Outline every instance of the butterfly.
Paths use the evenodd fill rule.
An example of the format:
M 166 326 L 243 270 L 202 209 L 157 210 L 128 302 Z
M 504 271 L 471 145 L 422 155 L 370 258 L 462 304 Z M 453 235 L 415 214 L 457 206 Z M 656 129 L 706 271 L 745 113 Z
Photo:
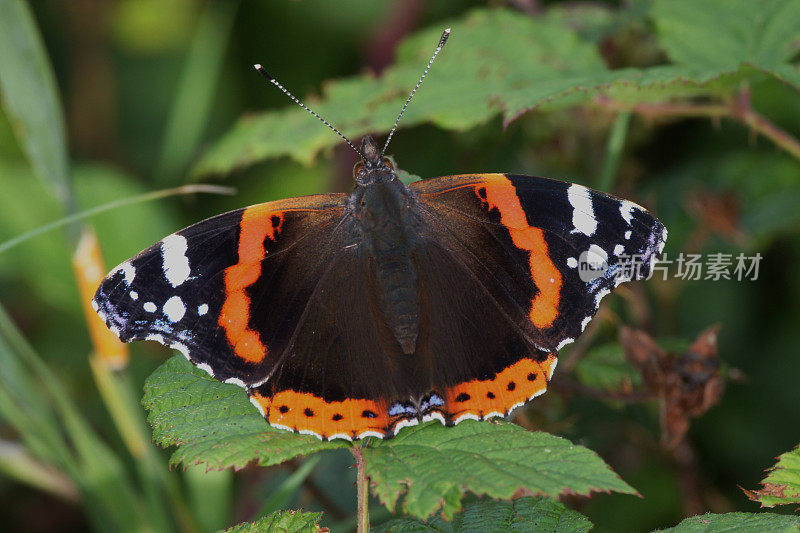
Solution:
M 110 329 L 123 341 L 153 340 L 177 350 L 216 379 L 241 386 L 271 426 L 327 439 L 395 436 L 403 427 L 434 419 L 447 425 L 504 416 L 545 392 L 557 364 L 557 351 L 578 337 L 595 314 L 603 297 L 622 282 L 647 277 L 668 236 L 663 224 L 639 205 L 583 186 L 545 178 L 506 174 L 465 174 L 428 179 L 405 185 L 384 152 L 402 114 L 402 110 L 382 150 L 366 135 L 358 148 L 334 128 L 361 156 L 353 171 L 355 186 L 351 194 L 325 194 L 267 202 L 215 216 L 170 235 L 113 269 L 98 288 L 91 304 Z M 447 38 L 446 31 L 404 110 Z M 299 104 L 305 107 L 257 64 L 263 75 Z

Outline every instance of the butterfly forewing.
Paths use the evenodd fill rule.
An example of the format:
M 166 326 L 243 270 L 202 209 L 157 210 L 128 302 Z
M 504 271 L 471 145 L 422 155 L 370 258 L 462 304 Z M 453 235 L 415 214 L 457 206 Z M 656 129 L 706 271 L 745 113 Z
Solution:
M 321 195 L 256 205 L 210 218 L 171 235 L 115 268 L 101 284 L 93 300 L 93 305 L 107 324 L 123 341 L 154 340 L 179 350 L 190 360 L 222 381 L 230 381 L 243 386 L 251 386 L 265 380 L 275 365 L 273 339 L 277 342 L 289 337 L 288 327 L 277 325 L 267 332 L 260 330 L 257 320 L 263 313 L 266 300 L 252 291 L 257 281 L 274 280 L 275 290 L 291 291 L 314 273 L 306 269 L 295 270 L 293 279 L 281 278 L 284 256 L 301 243 L 310 240 L 320 256 L 324 255 L 333 228 L 344 212 L 345 195 Z M 289 313 L 292 309 L 280 309 L 276 313 Z
M 447 177 L 417 182 L 410 187 L 418 193 L 422 209 L 431 214 L 430 228 L 441 242 L 449 242 L 454 256 L 460 259 L 471 258 L 471 268 L 493 295 L 517 302 L 514 317 L 523 317 L 520 322 L 536 331 L 530 336 L 543 350 L 556 351 L 576 338 L 595 314 L 603 297 L 622 282 L 647 277 L 666 240 L 666 229 L 655 217 L 634 203 L 578 185 L 544 178 L 501 174 L 480 174 Z

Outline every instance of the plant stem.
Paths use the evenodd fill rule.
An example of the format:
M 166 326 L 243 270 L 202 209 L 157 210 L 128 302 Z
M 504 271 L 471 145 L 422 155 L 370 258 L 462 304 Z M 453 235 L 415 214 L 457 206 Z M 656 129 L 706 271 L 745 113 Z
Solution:
M 136 196 L 115 201 L 75 213 L 39 227 L 4 242 L 0 243 L 0 254 L 32 238 L 49 231 L 90 217 L 107 211 L 129 205 L 163 198 L 171 196 L 198 193 L 223 194 L 235 194 L 235 189 L 216 185 L 194 184 L 174 188 L 155 191 Z
M 601 174 L 597 186 L 599 190 L 606 192 L 611 192 L 619 170 L 620 162 L 626 139 L 631 115 L 630 110 L 624 110 L 619 113 L 610 131 L 607 143 L 606 152 L 606 156 Z
M 601 107 L 614 111 L 622 111 L 626 110 L 649 118 L 672 117 L 684 116 L 689 117 L 729 118 L 740 122 L 747 126 L 757 133 L 762 135 L 800 161 L 800 141 L 756 111 L 751 108 L 749 90 L 743 89 L 732 101 L 721 103 L 702 104 L 686 103 L 640 103 L 632 105 L 609 99 L 597 99 L 596 104 Z
M 366 444 L 356 445 L 351 448 L 353 454 L 356 460 L 357 472 L 357 486 L 358 500 L 357 523 L 357 533 L 369 533 L 369 513 L 368 509 L 369 489 L 369 481 L 366 475 L 366 465 L 362 449 Z

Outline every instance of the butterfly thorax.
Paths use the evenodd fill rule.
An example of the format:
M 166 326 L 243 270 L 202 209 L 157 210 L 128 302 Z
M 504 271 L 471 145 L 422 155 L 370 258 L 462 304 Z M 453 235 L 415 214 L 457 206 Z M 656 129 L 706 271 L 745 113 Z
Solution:
M 379 155 L 372 139 L 367 135 L 362 143 L 362 152 L 365 156 L 354 170 L 357 185 L 351 197 L 351 204 L 362 238 L 359 249 L 366 264 L 368 277 L 365 281 L 370 287 L 376 309 L 382 316 L 403 353 L 410 354 L 415 352 L 419 329 L 420 305 L 417 287 L 417 274 L 413 256 L 418 235 L 413 208 L 414 198 L 408 188 L 398 178 L 390 162 Z

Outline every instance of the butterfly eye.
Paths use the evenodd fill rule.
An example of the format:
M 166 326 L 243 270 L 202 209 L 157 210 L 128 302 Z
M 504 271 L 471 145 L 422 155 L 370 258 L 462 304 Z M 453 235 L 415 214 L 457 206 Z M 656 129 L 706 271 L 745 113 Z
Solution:
M 359 162 L 355 164 L 353 171 L 354 176 L 358 176 L 364 173 L 365 169 L 365 165 L 361 162 Z
M 392 162 L 389 158 L 383 158 L 382 161 L 389 169 L 394 170 L 395 170 L 395 168 Z

